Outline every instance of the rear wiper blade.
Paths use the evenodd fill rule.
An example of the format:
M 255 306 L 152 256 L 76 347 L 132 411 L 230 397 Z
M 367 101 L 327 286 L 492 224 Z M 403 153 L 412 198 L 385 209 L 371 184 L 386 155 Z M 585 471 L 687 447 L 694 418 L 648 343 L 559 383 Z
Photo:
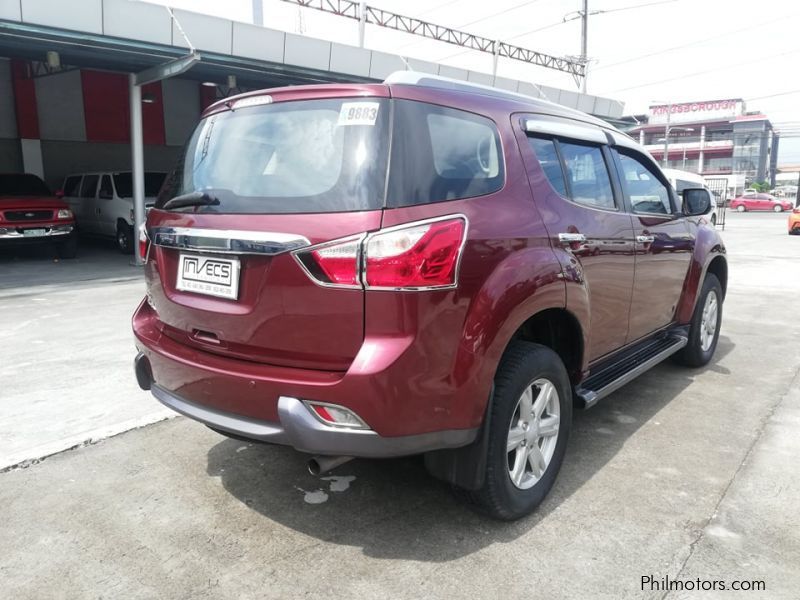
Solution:
M 166 209 L 194 206 L 204 206 L 219 205 L 220 203 L 219 199 L 204 192 L 195 191 L 174 197 L 166 202 L 162 208 L 166 210 Z

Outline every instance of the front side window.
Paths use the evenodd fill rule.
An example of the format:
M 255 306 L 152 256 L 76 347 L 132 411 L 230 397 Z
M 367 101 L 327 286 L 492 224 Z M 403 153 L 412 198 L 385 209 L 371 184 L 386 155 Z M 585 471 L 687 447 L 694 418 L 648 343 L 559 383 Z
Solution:
M 669 190 L 647 166 L 634 157 L 619 153 L 619 158 L 622 171 L 622 181 L 623 189 L 628 198 L 634 213 L 661 214 L 667 215 L 672 213 Z
M 559 146 L 564 163 L 566 176 L 573 201 L 577 203 L 598 208 L 609 209 L 616 209 L 615 205 L 610 178 L 602 152 L 599 147 L 568 142 L 559 142 Z
M 81 182 L 81 176 L 70 176 L 65 179 L 63 190 L 64 196 L 69 197 L 77 197 L 79 194 L 79 190 Z
M 420 102 L 405 100 L 395 100 L 395 122 L 393 130 L 387 205 L 394 207 L 468 198 L 484 195 L 500 190 L 504 183 L 502 148 L 496 126 L 491 120 L 468 112 Z
M 199 207 L 200 212 L 243 213 L 285 213 L 354 211 L 376 209 L 383 206 L 388 147 L 389 105 L 387 100 L 371 98 L 341 98 L 286 102 L 238 108 L 211 115 L 201 121 L 191 138 L 177 169 L 163 189 L 155 206 L 159 207 L 172 197 L 193 192 L 204 192 L 218 199 L 219 205 Z

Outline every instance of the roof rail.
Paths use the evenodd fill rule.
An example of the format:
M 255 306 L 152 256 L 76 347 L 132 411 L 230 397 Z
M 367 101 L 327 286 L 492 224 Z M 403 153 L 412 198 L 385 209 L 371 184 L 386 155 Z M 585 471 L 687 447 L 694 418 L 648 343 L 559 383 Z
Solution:
M 553 104 L 539 86 L 532 84 L 542 96 L 536 97 L 494 87 L 416 71 L 395 71 L 386 78 L 384 83 L 389 84 L 415 85 L 450 90 L 476 93 L 513 100 L 530 102 L 531 100 Z

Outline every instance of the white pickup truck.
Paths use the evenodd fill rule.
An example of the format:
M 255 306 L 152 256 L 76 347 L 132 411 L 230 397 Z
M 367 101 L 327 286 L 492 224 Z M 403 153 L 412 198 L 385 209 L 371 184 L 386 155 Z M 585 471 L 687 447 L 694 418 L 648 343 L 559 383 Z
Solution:
M 94 172 L 69 175 L 65 178 L 62 190 L 57 193 L 71 208 L 75 216 L 79 233 L 114 237 L 121 252 L 131 254 L 134 248 L 133 219 L 132 177 L 130 172 Z M 145 172 L 145 206 L 152 206 L 167 174 L 162 172 Z

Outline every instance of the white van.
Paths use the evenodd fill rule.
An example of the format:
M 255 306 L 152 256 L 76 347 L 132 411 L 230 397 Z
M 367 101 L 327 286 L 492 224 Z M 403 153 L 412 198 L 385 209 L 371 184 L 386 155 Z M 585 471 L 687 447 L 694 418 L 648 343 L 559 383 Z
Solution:
M 664 174 L 668 179 L 677 193 L 682 196 L 683 189 L 691 188 L 706 187 L 705 181 L 703 177 L 695 173 L 674 169 L 662 169 Z M 716 211 L 716 207 L 713 203 L 711 209 L 706 216 L 712 225 L 716 225 L 717 220 Z
M 121 252 L 129 254 L 133 252 L 135 237 L 133 233 L 133 210 L 132 177 L 131 172 L 95 172 L 69 175 L 65 178 L 61 192 L 57 193 L 71 208 L 75 216 L 79 233 L 114 237 Z M 152 206 L 166 176 L 164 172 L 145 172 L 145 206 Z

